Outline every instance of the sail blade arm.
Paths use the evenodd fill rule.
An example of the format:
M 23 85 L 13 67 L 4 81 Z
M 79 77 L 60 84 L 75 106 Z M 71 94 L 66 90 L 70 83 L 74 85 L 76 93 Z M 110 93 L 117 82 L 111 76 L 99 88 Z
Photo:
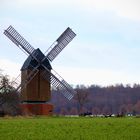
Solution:
M 52 70 L 51 69 L 51 73 L 44 65 L 46 71 L 44 71 L 42 75 L 44 78 L 45 79 L 52 84 L 52 87 L 53 85 L 56 89 L 60 89 L 59 90 L 64 96 L 66 98 L 69 100 L 71 100 L 76 93 L 76 91 L 62 78 L 56 71 Z
M 68 27 L 59 37 L 49 48 L 46 52 L 47 53 L 46 57 L 51 61 L 53 61 L 60 52 L 71 42 L 76 35 L 73 31 L 71 31 L 73 30 Z
M 10 25 L 4 32 L 5 35 L 16 45 L 25 52 L 29 55 L 32 54 L 35 49 L 19 34 L 14 28 Z

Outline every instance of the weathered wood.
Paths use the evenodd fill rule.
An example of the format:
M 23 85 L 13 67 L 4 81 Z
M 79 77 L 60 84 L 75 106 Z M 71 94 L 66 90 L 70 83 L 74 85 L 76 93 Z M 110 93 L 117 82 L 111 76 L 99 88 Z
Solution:
M 51 97 L 50 84 L 50 82 L 49 82 L 43 78 L 41 74 L 44 70 L 39 70 L 39 71 L 35 77 L 29 82 L 31 83 L 29 83 L 21 89 L 21 101 L 49 101 Z M 28 76 L 31 71 L 32 70 L 24 70 L 23 72 L 22 70 L 21 78 L 21 82 L 23 82 Z

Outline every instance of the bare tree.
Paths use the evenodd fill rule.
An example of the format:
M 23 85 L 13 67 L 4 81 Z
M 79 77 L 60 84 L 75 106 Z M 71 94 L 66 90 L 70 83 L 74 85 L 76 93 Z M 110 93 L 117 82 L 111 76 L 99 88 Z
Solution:
M 0 78 L 0 93 L 8 93 L 12 91 L 13 89 L 14 91 L 14 87 L 12 86 L 10 81 L 8 75 L 1 75 Z
M 18 94 L 14 89 L 14 88 L 11 83 L 8 76 L 6 75 L 4 75 L 0 74 L 0 116 L 6 115 L 10 115 L 14 116 L 19 114 L 21 113 L 20 108 L 19 102 L 20 104 L 20 102 Z
M 81 86 L 77 86 L 76 90 L 77 92 L 74 98 L 77 102 L 78 104 L 78 109 L 79 115 L 81 115 L 85 112 L 82 111 L 85 104 L 89 102 L 89 93 L 87 89 L 85 88 L 87 87 Z

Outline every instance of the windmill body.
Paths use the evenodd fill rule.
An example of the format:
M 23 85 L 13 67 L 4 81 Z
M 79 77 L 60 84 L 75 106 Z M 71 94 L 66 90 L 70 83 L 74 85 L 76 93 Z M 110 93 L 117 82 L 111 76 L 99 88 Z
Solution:
M 9 26 L 4 32 L 5 35 L 16 45 L 26 53 L 30 56 L 26 59 L 21 69 L 21 84 L 15 89 L 20 92 L 21 101 L 21 105 L 23 112 L 24 113 L 28 114 L 41 115 L 51 115 L 53 111 L 53 105 L 48 103 L 50 102 L 51 96 L 51 85 L 57 89 L 69 100 L 74 96 L 75 92 L 71 86 L 55 71 L 52 68 L 50 64 L 56 57 L 72 40 L 76 35 L 69 27 L 63 32 L 55 42 L 51 45 L 47 51 L 47 55 L 45 55 L 41 52 L 39 48 L 38 49 L 34 49 L 15 29 L 11 26 Z
M 45 115 L 51 115 L 53 111 L 53 105 L 48 103 L 51 99 L 51 86 L 50 81 L 46 80 L 45 79 L 42 75 L 44 73 L 45 69 L 45 68 L 41 66 L 37 68 L 38 70 L 38 72 L 26 86 L 22 87 L 21 90 L 21 102 L 22 102 L 21 106 L 24 114 L 28 114 Z M 34 68 L 35 67 L 39 64 L 38 63 L 32 56 L 33 55 L 29 55 L 27 59 L 25 61 L 21 69 L 21 85 L 28 77 L 28 76 Z M 39 48 L 35 50 L 34 51 L 34 52 L 37 57 L 40 61 L 45 57 L 43 53 L 41 52 Z M 43 60 L 43 64 L 47 67 L 50 72 L 52 68 L 48 59 Z M 47 73 L 48 79 L 50 79 L 50 75 L 49 72 Z
M 49 101 L 51 96 L 50 85 L 50 81 L 45 80 L 42 74 L 45 70 L 44 67 L 40 66 L 39 68 L 38 66 L 38 72 L 28 84 L 24 87 L 22 87 L 21 92 L 21 101 L 24 102 L 29 102 L 27 103 L 34 102 L 44 102 Z M 24 82 L 27 78 L 29 74 L 33 69 L 35 67 L 39 64 L 38 63 L 35 59 L 31 57 L 31 54 L 26 60 L 23 65 L 21 69 L 21 82 Z M 40 58 L 44 58 L 44 54 L 39 50 L 41 49 L 36 49 L 35 52 L 38 56 Z M 48 60 L 47 59 L 44 61 L 44 65 L 51 71 L 51 66 Z M 50 80 L 50 75 L 48 72 L 48 77 Z

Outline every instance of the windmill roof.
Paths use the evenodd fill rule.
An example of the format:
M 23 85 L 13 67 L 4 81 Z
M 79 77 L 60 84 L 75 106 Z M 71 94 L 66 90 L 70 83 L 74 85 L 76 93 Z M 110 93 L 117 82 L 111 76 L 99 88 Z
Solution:
M 31 70 L 38 65 L 38 63 L 30 54 L 27 59 L 25 61 L 21 69 L 21 71 L 29 69 L 31 69 Z M 41 61 L 45 56 L 40 50 L 39 48 L 37 49 L 33 52 L 33 55 L 35 55 L 37 59 L 41 62 Z M 52 68 L 48 59 L 47 58 L 41 63 L 50 70 L 52 69 Z M 43 69 L 42 65 L 41 67 L 40 65 L 39 69 Z

